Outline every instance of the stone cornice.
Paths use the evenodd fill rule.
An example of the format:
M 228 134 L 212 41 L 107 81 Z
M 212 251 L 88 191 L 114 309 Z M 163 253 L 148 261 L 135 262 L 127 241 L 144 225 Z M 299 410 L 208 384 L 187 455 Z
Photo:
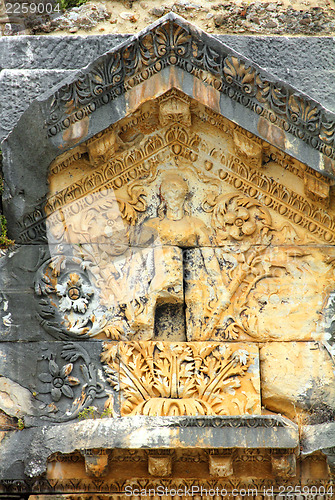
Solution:
M 80 74 L 77 79 L 61 87 L 55 94 L 47 121 L 49 137 L 56 135 L 108 103 L 167 67 L 176 66 L 204 82 L 255 113 L 277 127 L 291 134 L 328 157 L 335 160 L 334 140 L 335 122 L 334 115 L 319 104 L 287 84 L 273 77 L 249 60 L 241 56 L 215 38 L 210 36 L 191 25 L 175 14 L 170 13 L 128 41 L 101 57 Z M 332 169 L 325 168 L 325 173 L 332 175 Z
M 151 449 L 200 448 L 258 448 L 295 449 L 299 443 L 298 426 L 287 419 L 280 416 L 246 416 L 172 417 L 152 417 L 138 416 L 130 418 L 109 418 L 98 420 L 91 419 L 79 422 L 38 428 L 31 428 L 26 430 L 26 441 L 20 450 L 21 455 L 27 457 L 25 473 L 29 478 L 39 476 L 45 472 L 47 464 L 47 459 L 55 453 L 71 453 L 77 450 L 102 448 L 107 449 L 138 449 L 147 448 Z M 10 456 L 11 450 L 18 449 L 18 435 L 12 435 L 6 441 L 6 445 L 2 450 L 2 456 Z M 11 465 L 2 460 L 0 470 L 2 479 L 6 478 Z M 199 440 L 195 444 L 194 435 L 199 435 Z M 14 452 L 11 456 L 16 460 L 16 456 Z M 199 432 L 202 428 L 201 439 Z M 65 438 L 59 439 L 60 434 Z

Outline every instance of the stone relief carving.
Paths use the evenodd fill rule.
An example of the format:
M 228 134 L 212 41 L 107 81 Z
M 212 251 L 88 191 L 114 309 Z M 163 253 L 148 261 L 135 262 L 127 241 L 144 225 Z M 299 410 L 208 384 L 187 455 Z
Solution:
M 296 161 L 294 166 L 288 157 L 270 147 L 270 155 L 266 154 L 263 158 L 268 158 L 266 165 L 273 159 L 286 169 L 308 178 L 308 193 L 317 193 L 308 199 L 288 186 L 284 186 L 273 177 L 266 174 L 264 168 L 261 170 L 254 165 L 259 165 L 259 156 L 247 156 L 242 148 L 251 153 L 253 146 L 252 141 L 259 146 L 259 140 L 250 139 L 250 134 L 233 125 L 212 111 L 196 107 L 192 101 L 194 126 L 190 131 L 190 127 L 174 124 L 142 140 L 135 149 L 127 149 L 124 142 L 121 149 L 113 157 L 113 149 L 108 150 L 109 159 L 92 172 L 85 158 L 91 143 L 97 142 L 99 138 L 88 141 L 87 146 L 79 146 L 71 156 L 67 153 L 62 161 L 55 162 L 50 168 L 53 175 L 62 174 L 66 178 L 66 171 L 77 159 L 84 175 L 78 181 L 72 182 L 67 187 L 60 185 L 57 194 L 49 196 L 45 209 L 49 222 L 55 225 L 60 217 L 59 207 L 70 205 L 61 210 L 66 216 L 77 209 L 77 213 L 86 206 L 85 194 L 91 190 L 103 192 L 108 189 L 118 190 L 133 180 L 144 178 L 154 167 L 162 161 L 159 157 L 166 148 L 170 148 L 173 155 L 195 161 L 206 151 L 209 158 L 204 160 L 205 168 L 212 171 L 218 180 L 223 180 L 244 193 L 262 201 L 266 208 L 271 209 L 291 220 L 294 224 L 306 229 L 317 238 L 329 243 L 334 241 L 335 220 L 327 209 L 328 198 L 324 193 L 329 192 L 331 182 L 325 176 L 321 181 L 319 174 L 305 167 L 305 171 Z M 43 241 L 46 237 L 43 233 L 44 217 L 40 210 L 36 210 L 22 222 L 22 241 L 28 242 L 37 237 Z M 145 109 L 135 113 L 136 118 L 130 119 L 116 131 L 117 137 L 124 136 L 132 126 L 142 126 L 143 121 L 153 124 L 153 130 L 157 130 L 158 120 L 153 117 L 158 115 L 159 110 L 154 100 L 150 113 Z M 234 147 L 224 151 L 218 145 L 218 141 L 213 137 L 205 137 L 191 131 L 203 122 L 225 132 L 221 139 L 235 137 Z M 172 90 L 168 94 L 173 99 L 180 94 Z M 269 145 L 263 142 L 264 151 L 269 150 Z M 213 157 L 217 158 L 215 170 L 213 168 Z M 105 141 L 103 132 L 99 141 Z M 239 139 L 237 148 L 236 143 L 237 132 Z M 70 203 L 81 197 L 76 204 Z M 112 131 L 108 130 L 105 134 L 109 135 Z M 242 135 L 245 139 L 241 146 Z M 316 203 L 315 196 L 319 193 Z
M 35 292 L 37 299 L 37 310 L 42 326 L 50 333 L 61 339 L 72 337 L 76 338 L 81 336 L 85 338 L 90 334 L 98 333 L 101 329 L 101 321 L 98 326 L 95 316 L 98 305 L 97 294 L 94 288 L 91 284 L 91 280 L 86 270 L 81 267 L 83 260 L 71 258 L 59 253 L 45 262 L 37 272 L 35 283 Z
M 75 419 L 86 408 L 90 407 L 96 398 L 107 398 L 102 381 L 98 374 L 98 369 L 91 360 L 89 354 L 85 348 L 77 343 L 71 342 L 63 344 L 59 358 L 48 348 L 44 348 L 39 361 L 44 363 L 45 372 L 41 371 L 38 376 L 40 382 L 37 388 L 39 396 L 40 402 L 49 402 L 51 396 L 51 403 L 44 405 L 45 407 L 41 414 L 44 419 L 57 422 L 65 422 Z M 62 411 L 58 403 L 62 402 L 66 409 Z M 81 360 L 80 370 L 78 370 L 78 360 Z M 78 376 L 73 376 L 75 366 Z
M 333 394 L 334 318 L 335 206 L 332 197 L 333 181 L 282 153 L 273 146 L 204 106 L 203 102 L 222 110 L 214 101 L 221 91 L 261 116 L 260 125 L 275 123 L 267 138 L 277 129 L 280 138 L 291 139 L 279 129 L 288 131 L 330 156 L 323 158 L 326 176 L 333 167 L 333 119 L 316 105 L 269 80 L 265 73 L 226 51 L 222 57 L 191 28 L 170 18 L 154 25 L 153 31 L 90 66 L 93 72 L 59 91 L 53 104 L 49 131 L 51 144 L 57 148 L 62 138 L 65 149 L 75 142 L 72 130 L 88 123 L 88 114 L 131 88 L 133 101 L 137 101 L 141 89 L 147 92 L 137 110 L 62 155 L 50 165 L 49 192 L 46 201 L 21 220 L 22 254 L 6 254 L 0 308 L 7 366 L 15 377 L 8 382 L 24 390 L 33 408 L 3 440 L 3 455 L 13 457 L 0 476 L 13 478 L 17 469 L 25 481 L 0 480 L 2 494 L 73 493 L 73 498 L 103 496 L 124 497 L 124 487 L 137 481 L 140 488 L 194 486 L 194 478 L 204 478 L 198 484 L 205 488 L 256 488 L 271 491 L 313 480 L 324 486 L 334 471 L 334 448 L 329 448 L 327 463 L 318 450 L 303 463 L 306 427 L 326 421 L 325 430 L 334 415 Z M 180 74 L 195 85 L 190 94 L 199 97 L 204 88 L 209 94 L 201 103 L 175 89 L 167 90 L 156 83 Z M 34 290 L 39 324 L 30 322 L 20 331 L 31 310 L 19 317 L 23 309 L 13 307 L 24 294 L 32 305 L 31 278 L 36 272 Z M 95 420 L 71 423 L 59 441 L 63 426 L 49 425 L 88 417 Z M 164 68 L 166 72 L 141 87 L 137 85 Z M 272 414 L 279 411 L 299 424 L 289 427 L 287 419 Z M 15 454 L 23 425 L 21 459 Z M 42 353 L 32 374 L 25 368 L 33 366 L 40 348 Z M 93 115 L 91 131 L 101 126 Z M 42 331 L 40 325 L 56 339 L 53 343 Z M 29 390 L 14 382 L 16 375 L 22 380 Z M 134 106 L 127 98 L 122 113 Z M 15 359 L 23 360 L 18 371 Z
M 213 415 L 231 415 L 251 413 L 260 413 L 259 385 L 258 370 L 258 352 L 256 347 L 251 345 L 195 342 L 187 343 L 143 342 L 113 344 L 105 343 L 102 358 L 108 378 L 112 386 L 121 392 L 122 403 L 121 408 L 121 416 L 144 415 L 152 416 Z
M 40 302 L 41 316 L 45 313 L 45 296 L 52 294 L 53 303 L 57 305 L 53 314 L 64 313 L 67 331 L 71 334 L 89 336 L 102 333 L 115 339 L 155 339 L 155 310 L 162 304 L 186 305 L 186 327 L 181 323 L 178 340 L 238 339 L 240 334 L 258 340 L 282 338 L 287 341 L 299 326 L 289 319 L 285 329 L 290 333 L 273 331 L 269 324 L 260 329 L 253 320 L 256 300 L 258 309 L 270 310 L 269 304 L 261 304 L 261 296 L 266 296 L 273 304 L 290 303 L 292 307 L 281 305 L 283 313 L 291 319 L 294 305 L 290 297 L 296 279 L 308 279 L 311 288 L 317 289 L 313 267 L 307 270 L 310 251 L 297 247 L 273 249 L 269 244 L 273 241 L 282 241 L 286 234 L 295 232 L 288 224 L 276 229 L 268 209 L 256 200 L 237 192 L 221 194 L 217 183 L 201 174 L 190 164 L 178 167 L 172 161 L 169 169 L 166 163 L 163 171 L 157 167 L 143 186 L 137 180 L 129 185 L 127 191 L 133 197 L 130 201 L 111 199 L 99 200 L 87 210 L 57 225 L 52 226 L 53 235 L 67 236 L 79 269 L 71 274 L 70 269 L 54 280 L 53 288 L 38 285 L 36 291 L 43 297 Z M 44 282 L 49 282 L 57 272 L 57 260 L 65 266 L 63 256 L 54 256 L 42 273 Z M 193 187 L 201 176 L 207 179 L 207 193 L 199 199 L 201 189 Z M 306 288 L 302 300 L 307 303 L 311 299 L 310 288 Z M 300 330 L 301 339 L 308 338 L 312 331 L 311 325 L 309 331 Z M 323 298 L 316 294 L 313 300 L 321 308 Z M 227 244 L 235 246 L 234 254 L 224 249 Z M 299 271 L 299 261 L 304 261 L 305 271 Z M 277 292 L 280 287 L 283 296 L 280 300 Z M 332 266 L 325 273 L 332 277 Z M 190 183 L 194 192 L 190 197 Z M 286 279 L 284 288 L 281 277 Z M 317 315 L 309 321 L 317 321 Z M 270 311 L 267 318 L 271 322 Z
M 176 90 L 172 89 L 121 122 L 53 162 L 50 169 L 50 194 L 44 208 L 51 258 L 42 264 L 36 275 L 35 288 L 38 316 L 43 327 L 58 339 L 95 337 L 119 342 L 106 345 L 102 357 L 111 383 L 121 400 L 121 415 L 177 415 L 259 413 L 259 394 L 248 378 L 251 357 L 256 357 L 250 342 L 305 340 L 325 340 L 328 334 L 320 320 L 333 287 L 334 259 L 330 248 L 321 251 L 317 244 L 335 241 L 335 217 L 329 206 L 329 183 L 298 163 L 287 158 L 270 146 Z M 248 343 L 244 361 L 237 361 L 235 341 Z M 212 393 L 204 399 L 201 387 L 210 386 L 216 378 L 221 379 Z M 281 180 L 278 169 L 289 170 L 287 183 Z M 252 72 L 247 72 L 239 84 L 248 85 Z M 231 341 L 231 348 L 216 343 Z M 228 390 L 237 394 L 234 404 Z M 245 402 L 241 396 L 243 391 L 249 394 Z M 207 378 L 209 364 L 212 378 Z M 114 408 L 112 397 L 107 404 Z M 137 123 L 139 132 L 132 131 Z

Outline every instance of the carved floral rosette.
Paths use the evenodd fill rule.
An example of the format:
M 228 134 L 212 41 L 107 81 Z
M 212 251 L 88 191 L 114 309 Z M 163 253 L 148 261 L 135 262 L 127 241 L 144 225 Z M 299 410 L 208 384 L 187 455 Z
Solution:
M 70 338 L 85 338 L 100 331 L 103 324 L 97 324 L 99 304 L 98 297 L 99 291 L 92 284 L 92 278 L 89 272 L 82 267 L 83 261 L 63 254 L 58 254 L 47 260 L 38 270 L 35 281 L 36 305 L 41 324 L 47 331 L 58 338 L 65 339 Z

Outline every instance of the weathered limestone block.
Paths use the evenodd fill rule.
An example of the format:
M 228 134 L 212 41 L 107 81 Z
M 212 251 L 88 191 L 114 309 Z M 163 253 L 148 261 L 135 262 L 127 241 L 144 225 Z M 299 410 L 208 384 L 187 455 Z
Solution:
M 32 70 L 6 69 L 1 72 L 0 77 L 0 87 L 2 106 L 0 133 L 1 141 L 10 132 L 20 117 L 27 108 L 32 100 L 70 75 L 75 71 L 67 70 L 43 70 L 45 69 Z
M 234 474 L 233 466 L 233 460 L 231 456 L 211 455 L 209 457 L 209 472 L 211 476 L 218 477 L 228 477 Z
M 261 382 L 262 404 L 269 410 L 283 414 L 292 419 L 299 422 L 310 421 L 315 423 L 332 419 L 335 411 L 334 374 L 334 362 L 330 354 L 322 345 L 311 342 L 271 342 L 260 347 L 260 358 L 262 378 Z
M 65 70 L 78 69 L 84 67 L 90 63 L 96 58 L 128 39 L 131 35 L 115 34 L 99 35 L 78 36 L 74 35 L 66 36 L 62 35 L 54 36 L 24 35 L 1 38 L 0 45 L 0 67 L 8 69 L 34 69 Z
M 84 36 L 58 37 L 30 36 L 2 37 L 0 41 L 0 63 L 1 73 L 0 78 L 1 100 L 1 116 L 0 137 L 1 141 L 8 134 L 32 100 L 79 69 L 90 63 L 92 59 L 111 49 L 129 37 L 129 35 L 108 35 L 106 36 Z
M 230 343 L 232 344 L 199 342 L 187 343 L 145 342 L 105 343 L 102 358 L 110 385 L 120 392 L 122 416 L 145 415 L 151 416 L 218 415 L 260 414 L 259 374 L 258 363 L 258 347 L 252 344 Z
M 45 330 L 39 322 L 35 313 L 36 309 L 36 300 L 34 296 L 34 282 L 36 271 L 45 259 L 49 258 L 52 251 L 48 245 L 16 245 L 1 254 L 0 259 L 0 339 L 3 341 L 18 341 L 22 340 L 29 341 L 44 340 L 46 334 Z
M 148 458 L 148 471 L 150 475 L 154 476 L 163 477 L 167 477 L 171 475 L 172 471 L 172 457 L 168 455 L 166 456 L 158 455 L 154 455 L 150 454 Z
M 0 376 L 0 409 L 8 415 L 19 418 L 23 417 L 27 415 L 33 415 L 35 411 L 32 395 L 30 391 L 6 377 Z
M 327 340 L 331 335 L 332 300 L 326 308 L 327 298 L 333 289 L 334 271 L 331 262 L 334 252 L 332 248 L 325 248 L 320 251 L 311 247 L 281 247 L 272 246 L 265 248 L 253 248 L 244 252 L 238 249 L 212 248 L 189 249 L 185 251 L 185 291 L 187 338 L 191 340 L 202 340 L 218 338 L 232 340 L 252 340 L 256 341 L 275 340 L 281 341 L 304 340 Z
M 317 450 L 321 450 L 327 456 L 334 455 L 335 441 L 335 426 L 333 421 L 330 421 L 319 424 L 311 425 L 306 425 L 302 426 L 301 431 L 301 440 L 303 452 L 305 455 L 311 454 Z

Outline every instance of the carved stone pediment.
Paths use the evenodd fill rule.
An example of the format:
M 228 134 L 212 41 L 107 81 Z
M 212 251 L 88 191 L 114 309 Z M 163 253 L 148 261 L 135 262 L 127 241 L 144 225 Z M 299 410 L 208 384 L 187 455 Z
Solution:
M 128 117 L 73 150 L 71 155 L 61 156 L 51 164 L 49 177 L 50 193 L 45 206 L 48 242 L 52 243 L 53 256 L 40 269 L 36 283 L 36 290 L 42 304 L 38 310 L 42 319 L 47 301 L 49 318 L 43 325 L 52 332 L 60 321 L 64 333 L 79 338 L 93 336 L 124 340 L 172 340 L 176 341 L 221 340 L 321 340 L 325 330 L 320 325 L 320 313 L 332 288 L 332 249 L 318 250 L 318 245 L 335 241 L 334 214 L 327 201 L 305 196 L 307 178 L 314 191 L 321 182 L 330 189 L 331 181 L 289 157 L 173 88 L 159 98 L 145 104 Z M 106 149 L 110 136 L 114 138 L 113 146 Z M 299 293 L 299 308 L 295 302 Z
M 5 211 L 20 248 L 4 256 L 9 270 L 2 281 L 8 289 L 0 291 L 0 316 L 6 353 L 12 339 L 22 341 L 16 346 L 23 361 L 17 376 L 10 356 L 4 358 L 11 375 L 3 384 L 22 383 L 24 396 L 29 399 L 29 441 L 25 473 L 32 476 L 44 473 L 46 460 L 54 453 L 68 454 L 80 449 L 83 469 L 90 478 L 106 477 L 113 485 L 118 473 L 109 469 L 112 456 L 108 448 L 135 450 L 153 448 L 139 468 L 139 478 L 173 476 L 173 449 L 212 449 L 212 453 L 198 453 L 211 477 L 246 476 L 238 448 L 279 448 L 281 453 L 265 451 L 267 470 L 255 476 L 292 478 L 296 473 L 296 454 L 299 442 L 298 426 L 304 418 L 332 418 L 335 411 L 333 389 L 335 206 L 333 198 L 334 166 L 334 119 L 330 113 L 221 44 L 172 14 L 95 61 L 78 75 L 33 104 L 4 144 Z M 94 421 L 69 423 L 67 441 L 58 445 L 57 437 L 63 424 L 77 418 Z M 298 424 L 292 424 L 269 412 L 281 412 Z M 54 479 L 58 468 L 48 464 L 48 477 Z M 16 436 L 7 445 L 15 448 Z M 47 437 L 51 444 L 38 446 Z M 36 436 L 39 444 L 29 450 Z M 37 365 L 34 373 L 24 368 Z M 164 428 L 163 440 L 156 440 Z M 0 462 L 0 476 L 6 468 Z
M 64 155 L 53 161 L 49 170 L 49 195 L 45 205 L 47 235 L 52 255 L 37 271 L 35 286 L 37 310 L 42 326 L 57 338 L 87 338 L 108 339 L 101 356 L 109 381 L 115 392 L 106 405 L 113 414 L 118 406 L 122 415 L 229 415 L 260 412 L 258 350 L 251 342 L 280 341 L 323 341 L 329 337 L 329 299 L 333 286 L 333 249 L 327 245 L 335 239 L 335 213 L 328 200 L 315 194 L 331 190 L 331 181 L 239 127 L 176 89 L 172 89 L 158 98 L 146 102 L 133 113 Z M 239 359 L 234 353 L 245 353 Z

